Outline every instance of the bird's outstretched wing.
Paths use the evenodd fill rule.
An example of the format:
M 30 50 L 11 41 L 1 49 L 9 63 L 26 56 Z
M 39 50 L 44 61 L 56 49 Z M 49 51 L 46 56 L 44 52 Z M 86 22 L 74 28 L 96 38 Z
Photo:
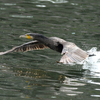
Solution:
M 2 55 L 12 52 L 24 52 L 34 50 L 36 50 L 48 48 L 48 47 L 41 43 L 37 41 L 30 41 L 32 42 L 28 42 L 19 46 L 14 47 L 11 49 L 4 52 L 0 52 L 0 55 Z
M 62 57 L 59 62 L 66 64 L 79 63 L 87 58 L 88 56 L 87 52 L 83 50 L 78 47 L 73 43 L 70 43 L 70 41 L 68 46 L 68 44 L 64 46 L 63 50 L 62 51 L 63 56 Z

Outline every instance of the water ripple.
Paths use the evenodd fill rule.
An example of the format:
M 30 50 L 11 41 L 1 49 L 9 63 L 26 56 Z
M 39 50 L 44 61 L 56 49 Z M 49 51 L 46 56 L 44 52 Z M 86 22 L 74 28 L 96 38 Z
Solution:
M 100 97 L 100 95 L 90 95 L 93 97 Z
M 38 0 L 41 1 L 48 1 L 52 3 L 67 3 L 69 1 L 65 0 Z
M 36 5 L 36 7 L 46 7 L 46 5 Z
M 0 10 L 6 10 L 6 8 L 0 8 Z
M 10 15 L 11 17 L 18 18 L 33 18 L 33 16 L 29 16 L 21 15 Z
M 16 3 L 3 3 L 3 5 L 9 6 L 16 5 Z

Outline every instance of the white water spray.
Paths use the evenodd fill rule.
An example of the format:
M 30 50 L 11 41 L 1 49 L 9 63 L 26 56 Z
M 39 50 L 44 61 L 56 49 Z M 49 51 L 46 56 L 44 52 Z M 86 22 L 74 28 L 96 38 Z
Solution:
M 98 52 L 96 47 L 94 47 L 87 51 L 89 54 L 94 54 L 95 56 L 88 57 L 84 62 L 83 65 L 83 69 L 88 69 L 90 72 L 95 73 L 96 77 L 98 75 L 100 78 L 100 52 L 99 50 Z

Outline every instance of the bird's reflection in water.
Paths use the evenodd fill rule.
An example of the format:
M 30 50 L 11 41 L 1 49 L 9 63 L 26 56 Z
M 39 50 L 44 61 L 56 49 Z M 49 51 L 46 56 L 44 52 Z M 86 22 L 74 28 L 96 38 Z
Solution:
M 32 91 L 30 92 L 34 91 L 34 88 L 37 92 L 36 96 L 37 95 L 44 95 L 48 93 L 52 93 L 51 94 L 56 96 L 61 95 L 75 96 L 79 94 L 80 94 L 84 93 L 82 91 L 78 91 L 78 90 L 80 86 L 84 86 L 86 84 L 79 82 L 80 81 L 76 78 L 72 78 L 62 74 L 60 74 L 56 72 L 45 71 L 43 70 L 38 69 L 22 68 L 16 68 L 15 67 L 14 72 L 16 72 L 16 76 L 21 76 L 26 78 L 26 80 L 27 86 L 23 87 L 29 91 Z M 42 91 L 42 94 L 39 92 Z M 44 91 L 45 89 L 45 93 Z

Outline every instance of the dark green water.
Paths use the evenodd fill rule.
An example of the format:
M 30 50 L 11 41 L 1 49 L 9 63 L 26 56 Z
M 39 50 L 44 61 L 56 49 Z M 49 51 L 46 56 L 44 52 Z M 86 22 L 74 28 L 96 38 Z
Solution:
M 91 67 L 84 68 L 83 65 L 74 65 L 72 66 L 55 63 L 61 58 L 60 54 L 54 51 L 47 49 L 48 50 L 37 51 L 33 51 L 22 53 L 13 53 L 1 56 L 0 57 L 0 100 L 23 100 L 21 99 L 28 100 L 100 100 L 100 68 L 97 73 Z M 100 11 L 100 0 L 69 0 L 71 1 L 63 0 L 19 0 L 21 1 L 15 0 L 0 0 L 0 51 L 5 51 L 10 49 L 14 46 L 20 45 L 24 43 L 30 41 L 25 39 L 20 39 L 19 36 L 28 32 L 33 32 L 40 33 L 47 36 L 56 36 L 75 43 L 80 47 L 85 50 L 89 50 L 93 47 L 97 47 L 99 51 L 100 49 Z

